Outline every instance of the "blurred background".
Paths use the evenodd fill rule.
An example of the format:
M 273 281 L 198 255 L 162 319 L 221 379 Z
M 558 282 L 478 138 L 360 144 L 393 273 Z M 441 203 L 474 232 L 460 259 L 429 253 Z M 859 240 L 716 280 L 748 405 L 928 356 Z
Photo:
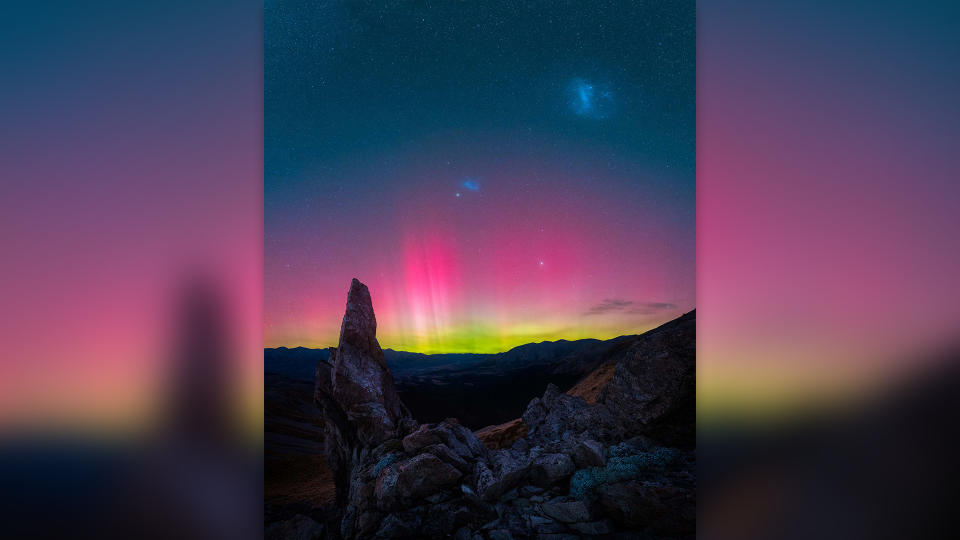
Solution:
M 0 535 L 4 537 L 150 537 L 255 538 L 261 536 L 262 360 L 262 4 L 258 2 L 109 2 L 3 3 L 0 9 L 0 164 L 0 241 L 2 245 L 0 292 L 0 339 L 3 349 L 0 371 Z
M 0 176 L 0 307 L 0 486 L 0 534 L 4 537 L 258 537 L 262 535 L 262 2 L 4 4 L 0 9 Z M 960 64 L 959 6 L 945 2 L 772 2 L 720 0 L 698 4 L 698 460 L 701 464 L 698 534 L 706 538 L 840 538 L 939 537 L 952 530 L 951 497 L 958 421 L 957 332 L 960 321 L 958 226 L 960 199 L 954 156 L 958 143 Z
M 954 534 L 949 492 L 957 479 L 951 456 L 957 446 L 960 380 L 956 363 L 960 321 L 959 187 L 956 170 L 960 79 L 959 5 L 952 2 L 719 1 L 698 3 L 698 211 L 697 215 L 698 343 L 698 535 L 709 538 L 937 538 Z

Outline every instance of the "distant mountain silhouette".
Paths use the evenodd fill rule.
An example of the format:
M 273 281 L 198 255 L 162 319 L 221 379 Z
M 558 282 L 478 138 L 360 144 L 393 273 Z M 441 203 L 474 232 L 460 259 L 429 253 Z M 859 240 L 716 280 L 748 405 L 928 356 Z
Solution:
M 493 373 L 504 373 L 536 366 L 553 365 L 549 371 L 556 374 L 587 372 L 599 365 L 598 360 L 613 348 L 636 339 L 638 335 L 626 335 L 607 340 L 590 339 L 546 341 L 521 345 L 500 353 L 451 353 L 429 354 L 383 349 L 385 359 L 396 378 L 427 376 L 434 373 L 450 373 L 465 370 Z M 313 381 L 317 360 L 329 361 L 329 348 L 315 349 L 303 347 L 264 348 L 264 371 L 299 379 Z
M 518 417 L 532 396 L 542 394 L 549 383 L 567 389 L 619 351 L 623 351 L 639 338 L 636 334 L 605 340 L 592 339 L 547 341 L 522 345 L 501 353 L 489 354 L 467 353 L 425 354 L 384 349 L 384 356 L 393 375 L 401 397 L 418 421 L 435 422 L 449 416 L 457 417 L 463 424 L 473 429 L 508 421 Z M 329 349 L 292 348 L 281 347 L 264 349 L 264 372 L 313 382 L 318 361 L 329 362 Z
M 305 380 L 313 384 L 317 362 L 321 360 L 329 361 L 329 352 L 328 348 L 318 349 L 313 349 L 302 347 L 289 348 L 285 347 L 277 348 L 264 348 L 264 372 L 269 373 L 283 375 L 291 378 Z

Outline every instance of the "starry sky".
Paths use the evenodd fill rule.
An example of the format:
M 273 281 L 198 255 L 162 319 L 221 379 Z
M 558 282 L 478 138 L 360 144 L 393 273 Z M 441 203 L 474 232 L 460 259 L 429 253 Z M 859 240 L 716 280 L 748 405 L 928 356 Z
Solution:
M 561 339 L 600 338 L 642 332 L 695 307 L 695 2 L 676 2 L 314 2 L 267 1 L 264 20 L 265 346 L 335 346 L 350 279 L 356 277 L 370 286 L 383 347 L 420 352 L 499 352 L 527 342 Z

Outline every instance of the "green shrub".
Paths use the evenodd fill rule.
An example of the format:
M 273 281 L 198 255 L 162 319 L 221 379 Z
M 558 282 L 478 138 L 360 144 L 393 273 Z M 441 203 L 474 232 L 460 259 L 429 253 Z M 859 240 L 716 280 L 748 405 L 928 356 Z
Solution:
M 571 479 L 570 486 L 570 495 L 579 499 L 588 498 L 592 498 L 597 487 L 606 482 L 608 477 L 606 469 L 601 467 L 592 467 L 590 468 L 578 470 Z
M 628 452 L 629 447 L 621 443 L 610 448 L 610 457 L 604 467 L 594 467 L 578 470 L 571 479 L 570 488 L 570 495 L 580 499 L 594 499 L 596 489 L 602 485 L 636 479 L 645 471 L 661 469 L 675 462 L 679 456 L 678 452 L 672 449 L 658 448 L 652 452 L 645 452 L 633 453 L 632 449 Z

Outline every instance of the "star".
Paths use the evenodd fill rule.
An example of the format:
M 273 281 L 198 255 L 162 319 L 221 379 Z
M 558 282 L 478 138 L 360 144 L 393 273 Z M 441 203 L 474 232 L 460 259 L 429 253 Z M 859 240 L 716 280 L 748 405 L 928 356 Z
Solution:
M 460 196 L 461 198 L 461 193 L 458 192 L 454 195 L 459 198 Z

